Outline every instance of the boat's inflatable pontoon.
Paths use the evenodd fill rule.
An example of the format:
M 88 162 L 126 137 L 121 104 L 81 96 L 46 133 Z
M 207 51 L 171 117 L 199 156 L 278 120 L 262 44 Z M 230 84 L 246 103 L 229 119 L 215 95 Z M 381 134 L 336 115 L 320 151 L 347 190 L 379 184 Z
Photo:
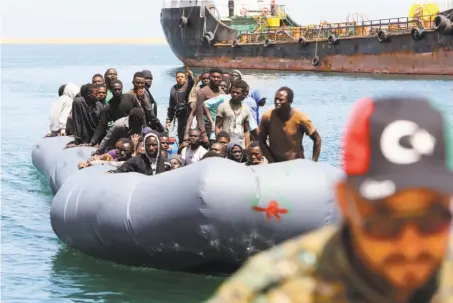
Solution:
M 154 176 L 148 176 L 135 173 L 111 174 L 105 172 L 114 168 L 106 164 L 77 170 L 78 162 L 86 160 L 94 148 L 84 147 L 62 150 L 69 138 L 44 138 L 33 151 L 33 164 L 48 178 L 53 190 L 57 192 L 51 207 L 51 223 L 56 234 L 67 245 L 94 256 L 124 264 L 139 265 L 172 270 L 204 270 L 214 271 L 219 264 L 235 267 L 251 255 L 299 234 L 338 221 L 338 213 L 333 195 L 333 185 L 343 175 L 340 170 L 325 163 L 318 163 L 308 160 L 300 160 L 250 167 L 220 158 L 210 158 L 189 166 Z

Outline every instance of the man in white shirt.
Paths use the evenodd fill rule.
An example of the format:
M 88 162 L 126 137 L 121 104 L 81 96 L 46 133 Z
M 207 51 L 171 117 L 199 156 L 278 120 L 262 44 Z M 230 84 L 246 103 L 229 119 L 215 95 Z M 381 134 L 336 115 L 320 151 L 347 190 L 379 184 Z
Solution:
M 188 165 L 200 161 L 207 151 L 202 145 L 201 147 L 201 132 L 197 129 L 191 129 L 189 132 L 189 145 L 188 147 L 184 147 L 181 152 L 181 156 L 184 162 L 184 165 Z

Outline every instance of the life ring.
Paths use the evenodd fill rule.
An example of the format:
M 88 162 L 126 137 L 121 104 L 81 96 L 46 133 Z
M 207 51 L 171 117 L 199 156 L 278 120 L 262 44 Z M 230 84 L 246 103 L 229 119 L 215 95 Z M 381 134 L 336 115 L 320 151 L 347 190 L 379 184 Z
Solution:
M 422 29 L 416 28 L 412 28 L 411 33 L 412 39 L 416 41 L 419 41 L 423 39 L 425 31 Z
M 338 38 L 334 35 L 330 35 L 328 36 L 328 40 L 327 40 L 329 45 L 334 45 L 338 43 Z
M 380 30 L 377 35 L 377 39 L 379 43 L 383 43 L 388 41 L 389 40 L 389 36 L 388 32 L 384 30 Z
M 242 9 L 241 7 L 240 14 L 243 16 L 247 16 L 248 14 L 248 9 L 244 7 Z
M 270 12 L 268 7 L 264 7 L 262 10 L 262 14 L 265 15 L 269 15 L 269 11 Z
M 318 56 L 315 56 L 312 60 L 312 62 L 311 62 L 313 66 L 318 66 L 320 62 L 320 60 Z
M 264 47 L 268 47 L 271 43 L 270 39 L 265 39 L 263 45 Z

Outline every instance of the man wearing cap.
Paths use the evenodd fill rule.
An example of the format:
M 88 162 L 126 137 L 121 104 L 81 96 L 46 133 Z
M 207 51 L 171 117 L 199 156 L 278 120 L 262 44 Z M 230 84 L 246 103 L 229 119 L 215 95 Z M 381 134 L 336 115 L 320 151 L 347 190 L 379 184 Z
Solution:
M 144 74 L 145 78 L 145 89 L 146 93 L 151 105 L 154 115 L 155 116 L 157 117 L 157 104 L 150 91 L 151 85 L 152 87 L 153 77 L 152 72 L 149 70 L 143 70 L 142 73 Z
M 453 303 L 453 264 L 451 232 L 452 217 L 451 202 L 453 191 L 453 147 L 450 135 L 451 124 L 436 107 L 426 100 L 420 99 L 391 98 L 378 100 L 363 99 L 355 107 L 344 137 L 344 154 L 343 165 L 346 177 L 336 185 L 335 193 L 344 219 L 342 225 L 324 227 L 307 235 L 301 236 L 253 257 L 232 277 L 224 284 L 209 302 L 268 302 L 326 302 L 413 303 Z

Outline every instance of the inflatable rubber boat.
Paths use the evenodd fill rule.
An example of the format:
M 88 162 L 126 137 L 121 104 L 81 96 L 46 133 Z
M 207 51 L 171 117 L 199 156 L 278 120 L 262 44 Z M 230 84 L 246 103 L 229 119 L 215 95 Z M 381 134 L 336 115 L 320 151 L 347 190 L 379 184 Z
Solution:
M 63 150 L 64 145 L 71 139 L 64 137 L 42 139 L 33 150 L 32 156 L 35 167 L 47 177 L 52 190 L 56 192 L 51 209 L 51 224 L 56 235 L 67 245 L 93 256 L 123 264 L 144 266 L 170 270 L 205 272 L 229 272 L 236 269 L 249 256 L 292 237 L 338 221 L 338 213 L 333 194 L 333 184 L 343 175 L 339 169 L 324 163 L 318 163 L 308 160 L 296 160 L 280 163 L 249 167 L 223 158 L 208 158 L 198 163 L 154 176 L 147 176 L 136 173 L 106 174 L 113 168 L 108 165 L 96 165 L 78 171 L 77 164 L 86 160 L 95 148 L 79 147 Z

